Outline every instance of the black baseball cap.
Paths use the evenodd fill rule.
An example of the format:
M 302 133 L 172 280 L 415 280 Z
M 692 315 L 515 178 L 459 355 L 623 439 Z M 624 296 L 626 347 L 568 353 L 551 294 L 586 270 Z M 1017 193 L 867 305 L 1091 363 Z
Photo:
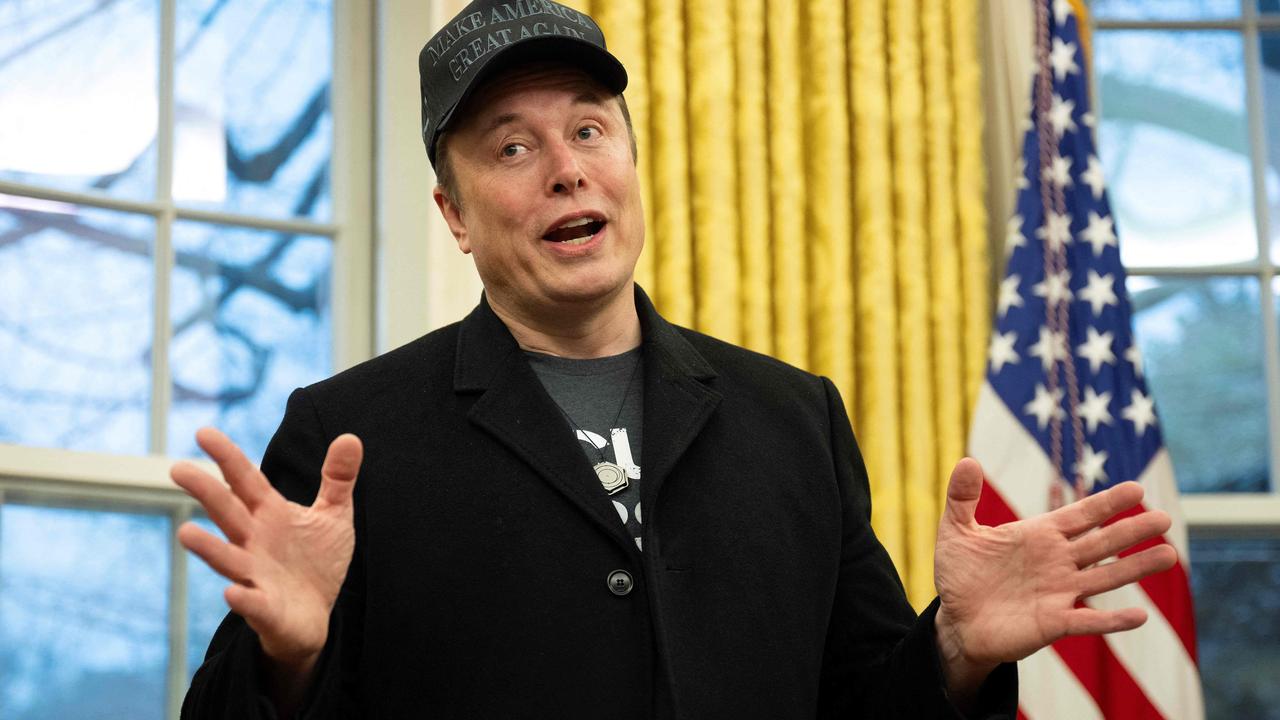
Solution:
M 432 167 L 436 165 L 436 145 L 441 132 L 449 127 L 456 110 L 487 79 L 502 69 L 525 63 L 552 60 L 566 63 L 586 72 L 612 92 L 620 94 L 627 86 L 627 74 L 620 61 L 607 50 L 603 34 L 597 23 L 586 14 L 549 0 L 474 0 L 430 39 L 419 54 L 420 86 L 422 101 L 422 135 Z

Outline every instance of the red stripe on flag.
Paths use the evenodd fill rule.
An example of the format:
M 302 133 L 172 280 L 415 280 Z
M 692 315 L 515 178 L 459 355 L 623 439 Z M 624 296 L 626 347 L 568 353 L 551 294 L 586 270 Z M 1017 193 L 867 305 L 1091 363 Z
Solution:
M 1197 646 L 1194 626 L 1195 620 L 1189 582 L 1184 565 L 1180 562 L 1170 570 L 1143 578 L 1140 585 L 1167 620 L 1183 644 L 1193 662 L 1197 662 Z M 1162 536 L 1141 543 L 1121 553 L 1120 557 L 1124 557 L 1167 542 Z M 1139 514 L 1144 508 L 1138 507 L 1118 514 L 1104 524 L 1109 525 L 1125 518 Z
M 984 483 L 978 505 L 975 514 L 976 519 L 980 524 L 988 526 L 996 526 L 1019 520 L 1003 497 L 992 484 L 984 479 Z
M 1163 716 L 1151 703 L 1139 685 L 1135 682 L 1125 666 L 1119 661 L 1101 636 L 1086 635 L 1066 637 L 1053 644 L 1054 649 L 1093 698 L 1106 718 L 1123 718 L 1127 720 L 1163 720 Z

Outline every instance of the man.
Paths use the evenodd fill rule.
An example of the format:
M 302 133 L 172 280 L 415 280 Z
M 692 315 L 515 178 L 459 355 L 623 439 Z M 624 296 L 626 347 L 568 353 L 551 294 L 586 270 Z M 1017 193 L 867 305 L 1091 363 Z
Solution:
M 591 18 L 553 3 L 475 1 L 426 44 L 422 56 L 425 143 L 441 182 L 433 195 L 462 251 L 473 254 L 486 294 L 469 318 L 295 394 L 258 472 L 220 432 L 202 429 L 197 440 L 221 467 L 230 489 L 188 463 L 174 465 L 173 480 L 199 500 L 227 536 L 226 543 L 189 524 L 178 531 L 181 542 L 233 582 L 225 594 L 232 613 L 219 629 L 183 706 L 190 717 L 598 717 L 1013 717 L 1017 700 L 1012 662 L 1066 634 L 1119 631 L 1142 624 L 1142 610 L 1104 611 L 1075 607 L 1076 601 L 1169 567 L 1177 560 L 1164 544 L 1105 565 L 1094 564 L 1167 529 L 1167 515 L 1146 512 L 1097 530 L 1104 520 L 1139 503 L 1142 489 L 1126 484 L 1045 516 L 998 528 L 981 528 L 972 519 L 983 477 L 975 461 L 961 460 L 952 475 L 936 553 L 937 601 L 918 619 L 871 528 L 867 478 L 839 397 L 831 382 L 663 321 L 631 278 L 644 233 L 631 130 L 621 97 L 627 78 Z

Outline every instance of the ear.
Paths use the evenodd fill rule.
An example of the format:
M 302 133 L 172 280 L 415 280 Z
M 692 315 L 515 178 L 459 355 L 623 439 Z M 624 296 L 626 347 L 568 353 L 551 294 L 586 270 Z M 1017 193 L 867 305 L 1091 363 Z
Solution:
M 433 190 L 433 198 L 457 243 L 460 250 L 465 254 L 470 254 L 471 248 L 468 233 L 462 215 L 461 207 L 452 201 L 438 184 Z

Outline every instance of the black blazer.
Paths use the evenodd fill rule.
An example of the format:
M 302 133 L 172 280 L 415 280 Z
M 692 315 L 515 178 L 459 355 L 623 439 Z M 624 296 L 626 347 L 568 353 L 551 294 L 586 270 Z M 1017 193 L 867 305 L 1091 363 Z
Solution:
M 917 620 L 888 556 L 872 532 L 867 476 L 839 395 L 830 381 L 664 321 L 637 288 L 644 362 L 643 554 L 626 532 L 572 434 L 505 326 L 484 301 L 464 320 L 294 394 L 261 467 L 291 500 L 312 502 L 327 442 L 349 431 L 365 441 L 365 462 L 356 486 L 356 550 L 304 714 L 308 717 L 578 718 L 675 718 L 951 717 L 935 647 L 932 608 Z M 217 632 L 184 703 L 183 717 L 265 718 L 256 637 L 236 615 L 229 615 Z M 1011 665 L 999 670 L 983 691 L 987 716 L 1014 716 L 1017 683 Z M 616 570 L 627 571 L 634 585 L 626 596 L 613 593 L 605 580 Z

